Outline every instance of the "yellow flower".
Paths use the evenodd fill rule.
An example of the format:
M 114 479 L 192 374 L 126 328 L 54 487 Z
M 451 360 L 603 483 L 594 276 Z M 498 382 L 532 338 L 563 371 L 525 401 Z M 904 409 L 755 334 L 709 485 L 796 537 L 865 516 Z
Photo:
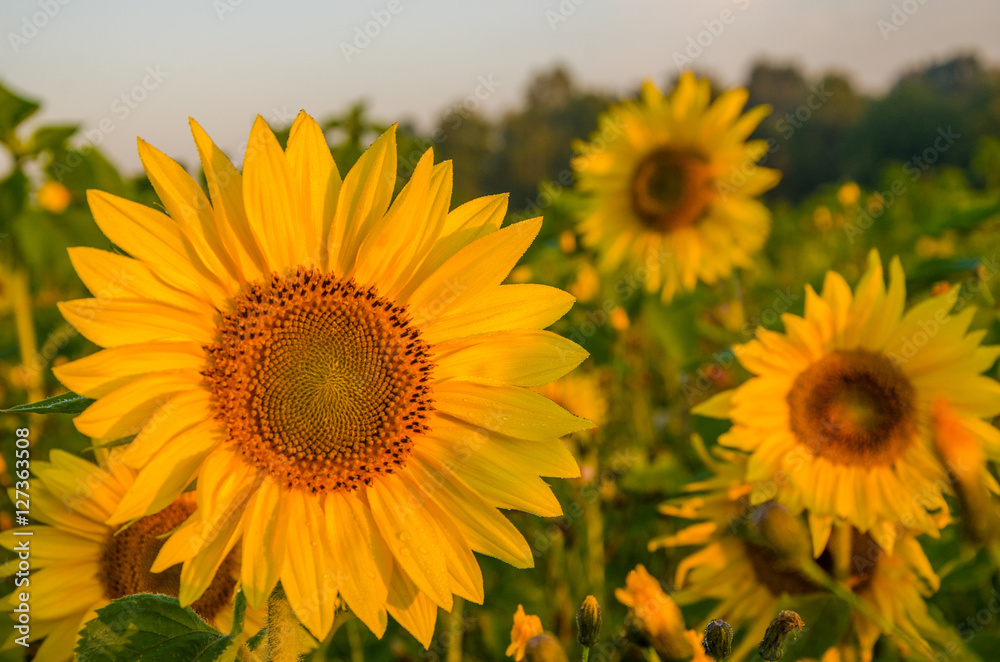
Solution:
M 860 188 L 855 182 L 847 182 L 838 189 L 837 194 L 838 201 L 842 207 L 851 207 L 856 205 L 860 198 Z
M 752 485 L 745 480 L 747 458 L 742 454 L 722 448 L 716 449 L 717 459 L 710 456 L 698 447 L 714 475 L 685 489 L 690 494 L 660 506 L 664 515 L 698 521 L 672 535 L 649 542 L 649 551 L 667 547 L 699 547 L 677 565 L 675 584 L 681 589 L 673 595 L 684 606 L 710 599 L 718 601 L 709 618 L 723 618 L 736 629 L 744 628 L 731 659 L 741 660 L 754 649 L 772 619 L 783 607 L 783 598 L 824 594 L 822 590 L 792 567 L 785 566 L 769 545 L 751 541 L 746 531 L 762 508 L 751 503 Z M 939 581 L 912 530 L 898 528 L 894 552 L 890 554 L 871 537 L 852 528 L 849 586 L 861 599 L 925 647 L 924 638 L 943 641 L 946 631 L 931 618 L 924 600 L 938 589 Z M 868 617 L 852 612 L 853 629 L 867 660 L 882 631 Z M 832 550 L 826 547 L 816 563 L 832 573 Z M 850 642 L 840 644 L 846 654 L 851 648 Z
M 511 631 L 511 643 L 506 650 L 505 655 L 515 658 L 515 662 L 520 662 L 524 657 L 529 640 L 544 633 L 540 618 L 536 615 L 527 615 L 524 611 L 523 606 L 519 605 L 513 617 L 513 625 Z
M 141 592 L 178 596 L 180 567 L 168 568 L 159 573 L 150 573 L 150 565 L 163 544 L 162 536 L 181 523 L 196 509 L 193 493 L 181 495 L 156 514 L 140 518 L 121 531 L 104 523 L 133 482 L 137 473 L 102 452 L 99 466 L 59 450 L 52 450 L 49 462 L 33 461 L 35 476 L 31 488 L 31 516 L 43 524 L 20 527 L 15 531 L 0 533 L 0 545 L 14 551 L 20 541 L 30 540 L 30 582 L 6 598 L 9 608 L 15 607 L 17 593 L 27 592 L 31 609 L 31 640 L 45 637 L 34 660 L 38 662 L 63 662 L 71 659 L 80 628 L 112 600 Z M 237 549 L 222 559 L 202 596 L 191 605 L 197 613 L 226 633 L 231 625 L 233 599 L 239 573 Z M 247 630 L 251 634 L 262 627 L 261 614 L 248 612 Z M 18 569 L 10 564 L 7 575 Z
M 91 192 L 90 206 L 103 233 L 132 257 L 88 248 L 71 249 L 71 260 L 91 292 L 121 292 L 121 296 L 62 303 L 61 312 L 85 336 L 106 350 L 55 369 L 69 389 L 97 399 L 74 423 L 99 443 L 133 434 L 124 460 L 142 471 L 109 520 L 116 524 L 161 509 L 197 477 L 198 511 L 165 543 L 153 570 L 182 562 L 180 600 L 188 605 L 204 592 L 213 570 L 238 543 L 242 550 L 241 583 L 251 606 L 262 606 L 279 580 L 297 617 L 321 640 L 342 601 L 379 637 L 390 614 L 427 646 L 433 633 L 438 607 L 451 610 L 454 594 L 481 603 L 484 585 L 474 552 L 492 555 L 520 568 L 533 565 L 531 549 L 498 508 L 555 516 L 562 509 L 541 476 L 576 477 L 579 467 L 559 437 L 591 426 L 529 389 L 564 375 L 586 357 L 586 351 L 544 328 L 568 311 L 573 297 L 559 290 L 535 284 L 501 284 L 540 229 L 540 217 L 501 228 L 507 196 L 482 197 L 450 211 L 451 162 L 435 165 L 429 149 L 390 207 L 396 176 L 395 127 L 377 139 L 342 181 L 318 124 L 303 112 L 294 122 L 285 151 L 261 117 L 254 124 L 241 174 L 193 121 L 192 125 L 212 201 L 180 166 L 142 141 L 139 155 L 167 214 L 104 193 Z
M 590 142 L 577 141 L 573 146 L 578 155 L 572 161 L 580 190 L 591 195 L 591 204 L 580 226 L 586 244 L 599 248 L 602 269 L 613 270 L 624 261 L 642 277 L 647 292 L 661 291 L 663 301 L 670 301 L 678 290 L 692 290 L 698 280 L 711 284 L 729 275 L 734 267 L 746 267 L 769 233 L 770 213 L 755 197 L 778 183 L 779 172 L 756 165 L 767 151 L 766 140 L 745 141 L 770 109 L 761 105 L 740 117 L 748 95 L 745 89 L 728 90 L 710 105 L 709 83 L 686 72 L 668 99 L 649 81 L 643 84 L 641 102 L 625 101 L 602 116 Z
M 42 185 L 38 190 L 36 194 L 36 198 L 39 205 L 45 210 L 55 214 L 62 214 L 72 200 L 72 193 L 61 183 L 49 181 Z
M 827 273 L 821 297 L 807 286 L 804 317 L 783 314 L 784 333 L 759 329 L 756 339 L 735 349 L 741 364 L 755 376 L 740 387 L 720 394 L 695 408 L 694 413 L 733 420 L 733 427 L 718 440 L 724 445 L 751 452 L 746 478 L 755 485 L 754 503 L 775 497 L 793 512 L 808 510 L 815 555 L 824 549 L 833 524 L 847 523 L 873 536 L 891 553 L 896 523 L 934 535 L 947 520 L 947 507 L 941 493 L 948 480 L 934 450 L 931 429 L 932 402 L 937 395 L 948 394 L 959 420 L 974 433 L 990 458 L 1000 458 L 1000 432 L 983 419 L 1000 414 L 1000 383 L 981 375 L 1000 355 L 1000 346 L 979 347 L 985 331 L 967 332 L 975 310 L 966 306 L 952 316 L 958 289 L 918 304 L 905 313 L 905 276 L 897 258 L 892 261 L 887 291 L 878 254 L 874 251 L 854 294 L 839 273 Z
M 630 608 L 631 617 L 640 633 L 666 662 L 685 660 L 689 662 L 710 662 L 701 645 L 702 634 L 686 629 L 682 613 L 677 605 L 663 590 L 659 582 L 640 564 L 626 576 L 626 587 L 615 589 L 615 596 L 622 604 Z

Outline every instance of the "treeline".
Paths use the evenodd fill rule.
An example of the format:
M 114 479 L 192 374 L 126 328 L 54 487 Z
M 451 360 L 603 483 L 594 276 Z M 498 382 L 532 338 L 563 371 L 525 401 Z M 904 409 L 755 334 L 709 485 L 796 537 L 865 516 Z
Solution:
M 987 67 L 974 55 L 964 55 L 905 74 L 883 96 L 873 97 L 860 93 L 845 74 L 830 72 L 811 80 L 797 66 L 758 61 L 746 82 L 752 104 L 769 103 L 774 111 L 760 126 L 755 137 L 773 140 L 766 164 L 784 172 L 781 184 L 768 195 L 773 200 L 799 201 L 822 185 L 852 179 L 866 186 L 877 186 L 883 169 L 890 163 L 908 163 L 911 167 L 952 166 L 963 170 L 974 186 L 997 186 L 1000 177 L 1000 69 Z M 609 93 L 583 88 L 563 65 L 536 75 L 526 88 L 522 105 L 495 120 L 486 117 L 475 102 L 457 103 L 441 115 L 431 136 L 417 138 L 418 143 L 433 144 L 438 157 L 455 160 L 455 201 L 500 191 L 510 191 L 512 211 L 529 207 L 538 199 L 538 181 L 566 182 L 573 138 L 586 138 L 596 126 L 597 115 L 615 100 Z M 657 82 L 670 90 L 675 78 Z M 713 94 L 721 90 L 713 83 Z

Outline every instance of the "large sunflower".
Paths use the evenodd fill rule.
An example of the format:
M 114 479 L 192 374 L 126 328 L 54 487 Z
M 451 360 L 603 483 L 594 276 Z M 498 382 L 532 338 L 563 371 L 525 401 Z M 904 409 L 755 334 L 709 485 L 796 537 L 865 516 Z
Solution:
M 13 551 L 21 541 L 29 540 L 31 572 L 28 583 L 6 598 L 11 609 L 15 604 L 16 595 L 25 591 L 30 597 L 32 624 L 30 634 L 32 640 L 44 638 L 34 658 L 35 662 L 63 662 L 72 659 L 78 631 L 101 608 L 118 598 L 139 593 L 179 594 L 180 566 L 156 574 L 149 572 L 152 563 L 164 542 L 162 536 L 184 521 L 196 509 L 193 494 L 183 494 L 156 514 L 140 518 L 119 533 L 105 522 L 135 479 L 136 472 L 99 450 L 100 466 L 59 450 L 53 450 L 48 462 L 36 461 L 31 464 L 36 477 L 31 487 L 32 517 L 43 523 L 0 533 L 0 545 Z M 239 574 L 238 549 L 224 559 L 202 596 L 191 605 L 204 619 L 226 632 L 231 624 L 233 599 Z M 247 630 L 251 633 L 261 628 L 261 616 L 251 611 Z M 16 569 L 16 560 L 4 569 L 8 575 Z
M 966 306 L 952 316 L 957 290 L 928 299 L 905 313 L 905 276 L 897 258 L 892 261 L 887 290 L 878 253 L 871 252 L 868 267 L 853 294 L 841 275 L 828 271 L 821 296 L 807 287 L 804 317 L 783 314 L 784 333 L 758 329 L 756 339 L 733 349 L 742 365 L 755 376 L 740 387 L 717 395 L 692 410 L 697 414 L 733 420 L 733 427 L 718 439 L 722 444 L 751 452 L 747 478 L 756 485 L 754 501 L 767 499 L 772 488 L 780 501 L 794 511 L 808 509 L 816 555 L 823 550 L 834 524 L 846 523 L 874 536 L 890 552 L 898 524 L 935 535 L 948 514 L 941 490 L 948 484 L 947 474 L 935 454 L 933 440 L 933 402 L 943 395 L 953 406 L 954 416 L 980 440 L 990 458 L 1000 457 L 1000 431 L 982 419 L 1000 415 L 1000 383 L 981 374 L 1000 356 L 1000 346 L 979 347 L 985 331 L 967 332 L 975 310 Z
M 678 290 L 693 290 L 698 280 L 711 284 L 729 275 L 735 267 L 749 266 L 751 256 L 761 248 L 769 231 L 770 212 L 754 197 L 771 188 L 780 180 L 778 171 L 755 165 L 767 151 L 766 140 L 745 141 L 770 109 L 761 105 L 740 116 L 749 94 L 743 89 L 728 90 L 711 104 L 709 83 L 686 71 L 668 99 L 650 82 L 643 83 L 641 101 L 625 101 L 600 117 L 599 127 L 588 142 L 579 141 L 573 146 L 578 155 L 572 161 L 580 190 L 591 194 L 591 202 L 581 225 L 585 242 L 601 251 L 603 269 L 614 269 L 624 261 L 633 267 L 649 293 L 661 290 L 663 301 L 670 301 Z
M 724 619 L 735 628 L 744 628 L 740 645 L 734 648 L 733 660 L 748 659 L 772 618 L 783 606 L 786 599 L 824 594 L 824 590 L 797 571 L 786 566 L 770 547 L 746 534 L 749 523 L 766 516 L 773 502 L 753 506 L 750 500 L 752 485 L 745 480 L 746 457 L 734 451 L 717 448 L 718 460 L 702 452 L 714 475 L 707 479 L 687 486 L 688 495 L 662 505 L 660 511 L 669 516 L 698 521 L 672 535 L 649 542 L 650 551 L 665 547 L 700 547 L 678 564 L 675 581 L 678 590 L 673 596 L 684 605 L 711 599 L 717 601 L 710 617 Z M 937 590 L 940 582 L 912 531 L 898 530 L 894 552 L 889 554 L 869 536 L 852 530 L 848 587 L 924 652 L 931 651 L 925 640 L 945 641 L 946 631 L 931 618 L 924 599 Z M 837 648 L 852 660 L 854 650 L 860 650 L 862 659 L 870 661 L 872 649 L 883 632 L 873 620 L 852 611 L 852 629 L 857 639 L 844 639 Z M 832 549 L 824 547 L 816 563 L 832 574 L 835 561 Z M 778 530 L 786 536 L 785 546 L 792 546 L 786 527 Z
M 484 197 L 449 211 L 452 181 L 451 162 L 435 165 L 429 149 L 390 207 L 397 176 L 394 128 L 378 139 L 341 181 L 319 125 L 304 113 L 295 120 L 285 151 L 260 117 L 252 130 L 241 174 L 193 121 L 192 125 L 212 201 L 180 166 L 140 140 L 139 155 L 167 214 L 98 191 L 90 194 L 91 210 L 104 233 L 131 257 L 87 248 L 72 249 L 71 260 L 96 299 L 63 303 L 62 313 L 86 337 L 108 349 L 56 369 L 66 387 L 98 400 L 75 420 L 78 429 L 102 441 L 137 434 L 123 457 L 142 472 L 109 521 L 116 523 L 161 509 L 197 477 L 199 509 L 167 541 L 153 569 L 183 561 L 180 598 L 185 605 L 197 600 L 232 547 L 242 544 L 242 585 L 250 604 L 261 607 L 279 579 L 297 616 L 320 639 L 328 632 L 341 599 L 379 637 L 386 630 L 387 612 L 428 646 L 439 606 L 450 611 L 454 594 L 481 603 L 482 578 L 473 550 L 522 567 L 532 566 L 531 549 L 498 508 L 517 509 L 552 517 L 562 510 L 541 476 L 572 477 L 580 470 L 559 437 L 590 426 L 530 389 L 566 374 L 587 355 L 580 347 L 544 329 L 571 308 L 572 297 L 557 289 L 534 284 L 501 284 L 541 227 L 537 218 L 501 228 L 507 197 Z

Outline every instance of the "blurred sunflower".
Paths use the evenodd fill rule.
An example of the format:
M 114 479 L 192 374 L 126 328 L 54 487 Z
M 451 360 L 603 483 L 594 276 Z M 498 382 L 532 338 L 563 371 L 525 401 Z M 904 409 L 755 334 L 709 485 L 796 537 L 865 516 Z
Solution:
M 451 610 L 454 594 L 481 603 L 484 585 L 474 550 L 523 568 L 533 565 L 531 549 L 498 507 L 552 516 L 562 511 L 542 476 L 576 477 L 580 469 L 559 437 L 591 426 L 530 389 L 570 372 L 587 355 L 580 347 L 544 329 L 570 309 L 573 297 L 555 288 L 529 284 L 500 285 L 540 229 L 540 217 L 500 229 L 506 196 L 478 198 L 449 212 L 452 180 L 451 162 L 435 165 L 429 149 L 390 207 L 396 176 L 395 128 L 378 138 L 342 181 L 318 123 L 302 112 L 293 125 L 285 151 L 261 117 L 254 123 L 241 175 L 196 123 L 191 122 L 212 201 L 180 166 L 140 140 L 139 155 L 167 214 L 98 191 L 88 199 L 101 231 L 132 257 L 86 248 L 70 249 L 74 266 L 92 293 L 118 292 L 119 296 L 62 303 L 62 313 L 85 337 L 108 349 L 55 370 L 66 387 L 98 400 L 74 421 L 80 431 L 104 441 L 135 434 L 123 458 L 142 472 L 108 521 L 116 524 L 163 508 L 197 477 L 197 512 L 173 533 L 156 560 L 154 571 L 182 562 L 180 601 L 189 605 L 205 592 L 215 571 L 242 537 L 242 585 L 251 606 L 262 606 L 279 580 L 297 617 L 321 640 L 330 629 L 341 600 L 379 637 L 390 614 L 427 646 L 433 633 L 438 607 Z
M 699 521 L 671 535 L 649 542 L 650 552 L 663 547 L 700 547 L 680 562 L 675 573 L 676 599 L 683 606 L 709 599 L 719 601 L 712 611 L 712 617 L 723 618 L 735 628 L 746 626 L 740 645 L 733 648 L 733 660 L 744 659 L 754 648 L 773 617 L 782 608 L 783 598 L 823 594 L 824 590 L 785 562 L 766 541 L 754 539 L 746 530 L 766 515 L 773 502 L 753 506 L 749 497 L 753 486 L 745 479 L 747 459 L 743 454 L 718 447 L 716 460 L 698 447 L 713 474 L 709 479 L 687 485 L 688 495 L 662 505 L 659 511 L 668 516 Z M 938 579 L 913 532 L 899 528 L 893 554 L 887 553 L 872 537 L 851 528 L 848 588 L 921 646 L 929 652 L 926 639 L 942 641 L 946 631 L 929 616 L 925 598 L 938 590 Z M 846 659 L 854 659 L 852 652 L 859 645 L 864 660 L 870 660 L 875 641 L 884 633 L 868 617 L 851 612 L 852 623 L 857 642 L 843 641 L 840 648 Z M 789 539 L 793 530 L 783 518 L 770 530 L 782 538 L 775 547 L 791 549 L 797 544 Z M 816 563 L 832 574 L 835 562 L 833 549 L 824 547 Z M 801 547 L 808 554 L 808 534 L 803 526 Z
M 932 413 L 934 398 L 946 394 L 960 423 L 974 433 L 990 458 L 1000 458 L 1000 432 L 985 420 L 1000 414 L 1000 383 L 981 374 L 1000 357 L 1000 346 L 979 346 L 986 331 L 967 332 L 975 311 L 969 306 L 953 315 L 958 288 L 927 300 L 905 313 L 905 277 L 898 258 L 892 261 L 887 291 L 879 255 L 872 251 L 867 269 L 853 294 L 841 275 L 828 271 L 821 296 L 807 286 L 804 317 L 783 314 L 784 334 L 759 328 L 756 339 L 734 349 L 741 364 L 755 376 L 740 387 L 719 394 L 693 409 L 696 414 L 733 420 L 733 427 L 719 438 L 721 444 L 751 452 L 746 478 L 756 486 L 752 498 L 756 504 L 771 497 L 766 486 L 777 486 L 776 498 L 795 513 L 807 508 L 816 556 L 824 550 L 833 524 L 850 523 L 862 533 L 870 533 L 891 553 L 896 522 L 935 536 L 948 517 L 941 489 L 948 484 L 947 475 L 935 453 L 932 430 Z
M 711 284 L 730 274 L 734 267 L 748 267 L 751 256 L 761 248 L 770 229 L 770 212 L 754 197 L 775 186 L 781 175 L 775 170 L 756 166 L 767 150 L 766 140 L 745 141 L 770 109 L 761 105 L 740 116 L 749 94 L 743 88 L 726 91 L 711 105 L 709 83 L 686 71 L 668 99 L 650 82 L 644 83 L 640 102 L 627 101 L 605 112 L 590 142 L 576 141 L 573 165 L 580 190 L 591 195 L 591 202 L 580 227 L 586 244 L 597 247 L 602 254 L 601 267 L 611 271 L 624 261 L 645 272 L 644 286 L 649 293 L 660 290 L 663 301 L 670 301 L 679 290 L 693 290 L 698 280 Z
M 117 461 L 108 461 L 108 453 L 98 450 L 100 466 L 59 450 L 52 450 L 49 462 L 33 461 L 35 481 L 32 485 L 32 516 L 43 524 L 17 528 L 17 532 L 30 534 L 32 572 L 29 585 L 17 590 L 30 594 L 32 622 L 31 639 L 45 638 L 33 659 L 37 662 L 63 662 L 72 659 L 78 631 L 102 608 L 117 598 L 140 593 L 179 595 L 180 566 L 156 573 L 149 570 L 164 541 L 162 536 L 181 523 L 196 509 L 193 495 L 182 494 L 158 513 L 138 519 L 120 532 L 105 523 L 137 474 Z M 233 600 L 239 572 L 237 552 L 227 554 L 201 597 L 191 605 L 201 617 L 223 631 L 230 630 Z M 9 531 L 0 533 L 0 545 L 12 551 L 22 538 Z M 261 614 L 249 611 L 246 631 L 251 634 L 262 628 Z M 13 564 L 4 569 L 9 576 L 16 568 Z M 6 599 L 14 606 L 14 593 Z

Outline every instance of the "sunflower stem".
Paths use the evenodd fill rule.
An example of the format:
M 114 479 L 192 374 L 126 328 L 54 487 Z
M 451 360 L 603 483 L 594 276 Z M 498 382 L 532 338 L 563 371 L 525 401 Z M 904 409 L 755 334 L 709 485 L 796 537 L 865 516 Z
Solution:
M 900 639 L 906 642 L 908 646 L 918 651 L 930 653 L 926 643 L 898 627 L 844 585 L 834 579 L 810 558 L 801 562 L 799 569 L 806 578 L 829 591 L 842 600 L 853 610 L 877 624 L 880 629 L 891 637 Z
M 279 582 L 271 595 L 268 602 L 267 626 L 268 630 L 268 662 L 299 662 L 300 658 L 299 652 L 301 648 L 300 633 L 300 625 Z
M 583 649 L 582 658 L 581 662 L 588 662 L 589 658 L 590 648 L 588 647 L 584 647 Z
M 847 524 L 835 526 L 833 534 L 833 550 L 834 576 L 838 582 L 845 584 L 850 577 L 853 533 L 851 525 Z

